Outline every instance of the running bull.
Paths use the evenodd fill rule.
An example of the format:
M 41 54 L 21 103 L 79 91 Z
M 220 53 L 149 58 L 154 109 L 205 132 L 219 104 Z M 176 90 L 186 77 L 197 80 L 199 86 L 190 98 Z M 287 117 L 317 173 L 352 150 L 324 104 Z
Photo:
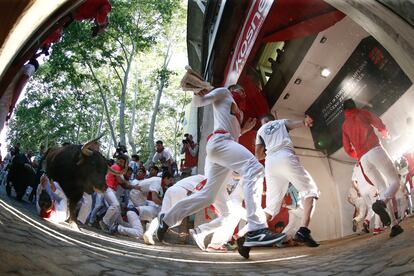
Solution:
M 69 220 L 72 223 L 76 222 L 76 206 L 78 202 L 82 197 L 84 192 L 90 194 L 95 191 L 102 192 L 106 189 L 106 183 L 105 179 L 108 169 L 107 160 L 99 151 L 99 137 L 83 145 L 66 145 L 61 147 L 49 149 L 46 159 L 46 173 L 50 179 L 59 183 L 68 199 L 68 206 L 70 215 Z M 120 173 L 113 172 L 115 175 Z

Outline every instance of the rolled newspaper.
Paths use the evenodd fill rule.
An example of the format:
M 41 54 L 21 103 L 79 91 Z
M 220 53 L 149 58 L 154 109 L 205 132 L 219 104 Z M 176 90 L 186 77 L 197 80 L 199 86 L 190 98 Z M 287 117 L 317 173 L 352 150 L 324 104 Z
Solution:
M 189 66 L 187 65 L 185 68 L 187 71 L 181 81 L 181 88 L 185 91 L 192 91 L 195 93 L 193 94 L 198 94 L 200 91 L 205 90 L 209 91 L 213 89 L 214 88 L 210 83 L 206 81 L 196 72 Z

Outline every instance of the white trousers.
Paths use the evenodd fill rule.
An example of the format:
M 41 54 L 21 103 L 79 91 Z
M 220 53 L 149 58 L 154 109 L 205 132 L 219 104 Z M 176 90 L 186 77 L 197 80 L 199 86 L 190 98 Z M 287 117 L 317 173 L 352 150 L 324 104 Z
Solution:
M 303 207 L 299 207 L 295 209 L 291 209 L 288 211 L 289 215 L 289 220 L 288 225 L 284 228 L 283 233 L 285 233 L 288 237 L 289 238 L 293 238 L 294 236 L 301 226 L 301 224 L 304 212 Z
M 165 193 L 163 199 L 160 212 L 159 211 L 159 215 L 164 214 L 170 210 L 176 203 L 183 199 L 187 197 L 188 191 L 182 187 L 178 186 L 173 186 L 169 188 L 168 188 Z M 148 228 L 145 232 L 152 236 L 155 232 L 157 229 L 159 225 L 159 218 L 155 217 L 150 223 Z M 170 226 L 174 227 L 182 223 L 180 221 L 175 225 Z
M 319 191 L 313 179 L 301 164 L 298 157 L 294 153 L 286 151 L 278 151 L 280 152 L 270 153 L 266 156 L 265 167 L 266 182 L 267 186 L 266 197 L 266 205 L 265 212 L 274 218 L 279 213 L 284 197 L 288 191 L 289 181 L 297 189 L 301 198 L 313 197 L 318 198 L 319 196 Z
M 392 226 L 398 223 L 396 219 L 394 214 L 392 200 L 397 192 L 399 187 L 400 180 L 398 176 L 398 173 L 391 159 L 382 147 L 379 146 L 372 149 L 366 153 L 360 158 L 360 162 L 364 171 L 366 175 L 373 183 L 379 191 L 381 199 L 386 201 L 388 210 L 391 218 Z
M 136 207 L 136 208 L 139 212 L 140 219 L 144 221 L 150 221 L 157 217 L 160 211 L 161 207 L 151 201 L 147 201 L 147 205 L 143 206 Z
M 353 219 L 358 223 L 359 223 L 364 220 L 367 216 L 367 210 L 368 210 L 366 201 L 361 197 L 357 197 L 354 201 L 355 206 L 357 210 L 357 216 Z
M 372 149 L 363 155 L 360 159 L 361 164 L 364 171 L 366 175 L 373 183 L 378 189 L 380 193 L 380 198 L 384 200 L 388 200 L 393 198 L 398 190 L 400 182 L 397 171 L 392 161 L 388 155 L 382 147 L 379 146 Z
M 113 225 L 117 220 L 119 220 L 121 212 L 120 208 L 120 204 L 116 196 L 116 195 L 115 191 L 108 187 L 104 193 L 104 197 L 109 206 L 105 215 L 103 218 L 103 222 L 109 227 Z
M 90 194 L 84 193 L 82 198 L 81 201 L 81 206 L 78 213 L 77 220 L 83 224 L 85 224 L 88 217 L 91 211 L 92 203 L 92 197 Z
M 143 228 L 141 222 L 140 216 L 137 215 L 136 212 L 132 211 L 127 211 L 128 222 L 130 226 L 131 227 L 127 227 L 120 225 L 118 225 L 118 231 L 120 234 L 128 236 L 137 238 L 141 238 L 143 234 Z
M 89 222 L 93 224 L 95 222 L 98 211 L 104 206 L 104 194 L 102 193 L 95 192 L 95 202 L 94 207 L 92 210 L 90 215 Z
M 179 186 L 174 186 L 173 184 L 173 186 L 167 189 L 164 195 L 160 212 L 160 214 L 164 214 L 168 212 L 176 203 L 183 199 L 187 197 L 188 192 L 189 191 L 184 188 Z M 181 221 L 177 223 L 180 225 Z M 170 226 L 173 227 L 175 226 Z
M 366 203 L 367 207 L 367 215 L 365 219 L 371 222 L 371 221 L 374 216 L 374 228 L 380 228 L 381 226 L 381 222 L 380 217 L 376 214 L 375 213 L 372 208 L 372 204 L 378 199 L 378 196 L 375 196 L 369 193 L 367 194 L 363 194 L 362 196 L 364 199 Z
M 206 149 L 207 153 L 206 168 L 207 183 L 200 192 L 195 193 L 179 202 L 168 212 L 165 214 L 164 221 L 169 225 L 174 225 L 186 217 L 199 211 L 217 201 L 222 203 L 226 202 L 225 198 L 227 194 L 226 189 L 226 181 L 231 171 L 235 171 L 240 174 L 244 184 L 244 194 L 247 213 L 248 227 L 249 232 L 267 227 L 266 217 L 261 207 L 261 197 L 263 186 L 263 167 L 256 159 L 251 152 L 241 145 L 231 139 L 229 134 L 216 134 L 208 141 Z M 224 209 L 222 215 L 228 213 L 228 210 Z
M 208 229 L 214 231 L 210 244 L 219 246 L 224 244 L 228 242 L 232 237 L 235 229 L 239 223 L 241 219 L 247 220 L 247 216 L 245 208 L 242 207 L 243 199 L 244 199 L 243 192 L 243 184 L 240 180 L 236 187 L 229 197 L 230 203 L 230 211 L 229 215 L 226 219 L 219 224 L 214 225 L 217 228 Z M 204 232 L 205 226 L 203 225 L 198 227 Z M 215 202 L 214 206 L 218 205 Z M 246 233 L 242 233 L 242 237 L 243 235 Z M 244 228 L 247 230 L 247 227 Z M 241 234 L 239 231 L 239 235 Z

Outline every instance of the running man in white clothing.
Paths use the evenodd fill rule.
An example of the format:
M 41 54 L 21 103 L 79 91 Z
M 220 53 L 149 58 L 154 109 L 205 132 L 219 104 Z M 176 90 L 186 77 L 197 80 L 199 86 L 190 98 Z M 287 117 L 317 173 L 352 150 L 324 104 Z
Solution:
M 319 193 L 318 189 L 313 179 L 300 162 L 298 157 L 295 154 L 294 147 L 288 132 L 293 129 L 303 127 L 312 127 L 313 119 L 306 115 L 304 120 L 275 120 L 274 115 L 268 114 L 261 118 L 262 127 L 257 131 L 256 144 L 256 156 L 258 160 L 265 159 L 265 171 L 267 187 L 265 212 L 269 220 L 273 218 L 279 213 L 284 197 L 288 190 L 289 182 L 292 183 L 299 192 L 301 197 L 304 211 L 300 227 L 293 239 L 299 243 L 303 243 L 310 247 L 316 247 L 320 245 L 312 238 L 308 227 L 315 205 L 315 200 L 318 199 Z
M 378 234 L 382 231 L 380 218 L 372 209 L 372 205 L 379 197 L 379 192 L 377 188 L 372 184 L 368 182 L 364 175 L 360 165 L 357 163 L 354 167 L 352 178 L 352 189 L 354 189 L 357 195 L 357 197 L 362 199 L 362 203 L 358 198 L 356 201 L 356 207 L 361 209 L 361 213 L 363 222 L 363 226 L 364 232 L 369 233 L 371 219 L 374 217 L 374 235 Z M 355 224 L 358 225 L 360 219 L 359 217 L 353 220 L 358 223 Z
M 155 218 L 151 221 L 150 225 L 144 234 L 143 238 L 145 243 L 151 245 L 155 244 L 153 236 L 157 229 L 159 225 L 159 217 L 161 217 L 173 207 L 176 203 L 197 191 L 201 190 L 205 184 L 207 180 L 206 176 L 202 175 L 195 175 L 183 179 L 179 181 L 169 188 L 166 191 L 164 195 L 159 216 Z M 180 221 L 175 225 L 170 227 L 174 227 L 182 223 Z
M 158 240 L 162 241 L 167 230 L 185 217 L 195 213 L 215 202 L 224 202 L 227 194 L 225 181 L 231 172 L 235 171 L 240 174 L 244 184 L 244 192 L 248 224 L 248 230 L 244 244 L 247 250 L 238 253 L 248 259 L 250 247 L 271 245 L 283 241 L 285 234 L 272 234 L 267 227 L 266 217 L 261 206 L 261 197 L 263 185 L 263 166 L 257 161 L 252 153 L 237 142 L 242 132 L 241 124 L 243 114 L 236 103 L 234 98 L 245 98 L 244 89 L 238 85 L 231 85 L 228 89 L 223 87 L 211 90 L 203 89 L 196 93 L 193 98 L 193 104 L 198 107 L 205 106 L 212 104 L 214 115 L 214 131 L 208 138 L 206 149 L 207 153 L 206 168 L 207 183 L 201 191 L 190 196 L 179 202 L 170 209 L 161 220 L 157 233 Z M 253 128 L 256 120 L 248 120 L 245 129 L 249 130 Z M 228 217 L 230 210 L 223 209 L 222 217 Z M 222 223 L 227 223 L 225 218 Z

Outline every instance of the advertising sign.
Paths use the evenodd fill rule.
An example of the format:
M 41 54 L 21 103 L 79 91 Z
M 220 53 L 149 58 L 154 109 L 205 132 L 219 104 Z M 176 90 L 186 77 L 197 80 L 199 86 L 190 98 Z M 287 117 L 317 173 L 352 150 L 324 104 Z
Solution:
M 342 105 L 344 100 L 350 98 L 354 99 L 358 106 L 366 109 L 380 116 L 407 91 L 412 84 L 410 80 L 391 56 L 374 38 L 370 36 L 361 41 L 344 65 L 326 88 L 306 112 L 315 120 L 314 127 L 311 129 L 315 147 L 319 149 L 326 149 L 329 155 L 333 153 L 342 147 L 342 124 L 344 119 Z
M 269 11 L 273 3 L 273 0 L 254 0 L 250 7 L 250 9 L 247 16 L 240 35 L 236 45 L 228 71 L 227 70 L 225 85 L 228 85 L 236 83 L 243 69 L 259 33 Z

